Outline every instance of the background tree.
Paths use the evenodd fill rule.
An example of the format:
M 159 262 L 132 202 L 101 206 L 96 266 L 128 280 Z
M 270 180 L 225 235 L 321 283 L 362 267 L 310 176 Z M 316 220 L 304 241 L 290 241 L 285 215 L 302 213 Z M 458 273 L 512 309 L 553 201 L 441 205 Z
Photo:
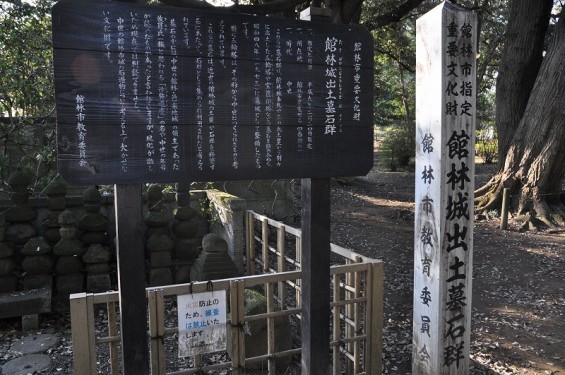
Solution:
M 484 210 L 499 208 L 503 188 L 509 188 L 512 196 L 512 208 L 519 214 L 525 215 L 525 226 L 536 227 L 542 223 L 550 227 L 565 225 L 565 208 L 559 198 L 565 173 L 565 118 L 564 113 L 565 77 L 562 73 L 565 68 L 565 23 L 559 19 L 553 29 L 553 39 L 536 76 L 533 86 L 526 99 L 526 103 L 508 148 L 503 166 L 497 174 L 483 187 L 476 192 L 477 208 Z M 523 4 L 528 3 L 547 6 L 551 0 L 511 1 L 511 16 L 507 30 L 514 30 L 528 24 L 532 10 Z M 506 50 L 503 59 L 510 60 L 508 66 L 526 66 L 531 57 L 526 46 L 515 41 L 514 48 Z M 497 102 L 503 107 L 505 100 L 515 103 L 514 95 L 522 95 L 522 86 L 512 86 L 509 93 L 502 84 L 497 91 Z M 540 16 L 539 21 L 549 23 L 549 15 L 544 18 Z M 516 72 L 507 70 L 506 74 L 519 74 Z M 526 43 L 526 37 L 517 39 Z M 527 85 L 527 80 L 523 80 L 521 85 Z M 517 38 L 511 33 L 508 38 Z M 501 69 L 501 75 L 506 73 Z
M 4 185 L 9 174 L 16 168 L 29 169 L 36 177 L 35 185 L 39 190 L 55 173 L 55 151 L 54 100 L 52 71 L 50 10 L 53 2 L 49 0 L 39 0 L 32 3 L 0 1 L 0 8 L 0 85 L 0 180 Z
M 548 28 L 551 11 L 553 4 L 553 0 L 526 0 L 511 2 L 509 20 L 504 45 L 503 58 L 499 67 L 496 85 L 498 94 L 496 98 L 496 123 L 498 131 L 499 147 L 499 166 L 504 166 L 504 161 L 514 134 L 523 115 L 542 62 L 544 49 L 544 39 Z

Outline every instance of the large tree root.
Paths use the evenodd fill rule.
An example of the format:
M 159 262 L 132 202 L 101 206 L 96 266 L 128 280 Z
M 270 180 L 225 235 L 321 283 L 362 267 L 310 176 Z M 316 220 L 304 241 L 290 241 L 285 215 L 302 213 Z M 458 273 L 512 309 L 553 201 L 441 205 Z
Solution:
M 490 211 L 497 210 L 498 212 L 501 208 L 503 195 L 503 186 L 498 175 L 495 175 L 484 186 L 475 191 L 475 210 L 478 212 L 487 213 Z
M 552 195 L 540 194 L 537 188 L 526 187 L 516 180 L 504 179 L 498 173 L 488 182 L 482 187 L 475 191 L 475 212 L 487 214 L 492 211 L 496 211 L 501 212 L 504 187 L 505 184 L 510 190 L 510 194 L 509 210 L 514 213 L 513 218 L 514 222 L 521 223 L 520 231 L 549 229 L 554 230 L 565 227 L 565 205 L 562 203 L 558 194 Z M 505 180 L 506 184 L 502 183 Z

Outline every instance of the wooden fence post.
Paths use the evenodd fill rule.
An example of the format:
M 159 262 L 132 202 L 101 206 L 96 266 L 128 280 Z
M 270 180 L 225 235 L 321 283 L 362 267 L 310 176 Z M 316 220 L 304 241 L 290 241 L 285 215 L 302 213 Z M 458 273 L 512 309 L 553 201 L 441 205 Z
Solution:
M 97 374 L 94 322 L 94 311 L 92 301 L 92 294 L 82 293 L 70 294 L 70 307 L 73 350 L 73 368 L 75 374 Z M 86 326 L 86 333 L 84 330 Z
M 277 250 L 279 254 L 278 257 L 278 272 L 285 272 L 286 256 L 286 246 L 285 241 L 286 233 L 285 226 L 281 225 L 277 231 Z M 278 296 L 280 300 L 281 309 L 284 309 L 286 304 L 286 298 L 287 294 L 286 289 L 286 284 L 284 281 L 280 281 L 278 287 Z
M 245 334 L 243 331 L 244 307 L 244 283 L 240 280 L 232 280 L 230 283 L 230 304 L 232 352 L 230 353 L 232 360 L 232 374 L 237 375 L 244 374 L 245 370 Z
M 365 324 L 367 337 L 365 351 L 365 372 L 368 374 L 380 374 L 382 370 L 382 344 L 383 322 L 383 305 L 384 269 L 384 265 L 382 261 L 378 261 L 369 264 L 366 284 L 370 287 L 371 293 L 367 295 L 366 318 Z
M 162 289 L 152 289 L 147 291 L 149 315 L 149 323 L 150 349 L 150 357 L 151 375 L 164 375 L 166 372 L 166 364 L 165 349 L 163 339 L 165 329 L 164 324 L 164 298 Z
M 246 226 L 247 236 L 246 240 L 247 250 L 246 259 L 247 257 L 247 274 L 252 276 L 255 272 L 255 239 L 254 218 L 251 212 L 248 211 L 246 214 Z
M 509 197 L 509 193 L 510 189 L 508 188 L 504 188 L 503 191 L 503 197 L 501 211 L 501 218 L 500 229 L 503 230 L 507 230 L 508 224 L 508 215 Z

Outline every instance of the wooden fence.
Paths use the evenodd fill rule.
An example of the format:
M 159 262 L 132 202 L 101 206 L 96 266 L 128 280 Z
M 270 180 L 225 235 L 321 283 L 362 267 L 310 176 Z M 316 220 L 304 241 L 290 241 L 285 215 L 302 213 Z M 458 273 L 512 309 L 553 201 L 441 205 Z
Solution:
M 248 210 L 247 217 L 247 264 L 248 276 L 234 279 L 214 280 L 213 290 L 226 290 L 230 308 L 227 325 L 231 339 L 230 351 L 186 358 L 176 358 L 178 330 L 176 316 L 176 296 L 209 291 L 210 284 L 206 282 L 147 288 L 151 374 L 169 374 L 224 373 L 231 369 L 231 374 L 258 374 L 295 373 L 285 363 L 282 369 L 277 360 L 286 357 L 298 358 L 300 354 L 299 340 L 301 307 L 300 302 L 300 231 Z M 333 374 L 380 374 L 383 314 L 383 262 L 360 255 L 332 244 L 331 250 L 335 257 L 331 270 L 331 292 L 332 336 L 329 341 L 333 352 Z M 97 374 L 103 365 L 107 373 L 120 374 L 118 292 L 95 294 L 80 293 L 71 295 L 71 315 L 75 374 Z M 243 327 L 261 320 L 266 322 L 267 330 L 264 354 L 252 357 L 246 355 L 245 343 L 249 338 Z M 275 333 L 275 319 L 288 316 L 297 342 L 293 348 L 280 350 Z M 267 299 L 267 312 L 255 315 L 245 315 L 244 310 L 244 291 L 247 287 L 260 291 Z M 262 368 L 260 372 L 247 370 L 250 366 Z

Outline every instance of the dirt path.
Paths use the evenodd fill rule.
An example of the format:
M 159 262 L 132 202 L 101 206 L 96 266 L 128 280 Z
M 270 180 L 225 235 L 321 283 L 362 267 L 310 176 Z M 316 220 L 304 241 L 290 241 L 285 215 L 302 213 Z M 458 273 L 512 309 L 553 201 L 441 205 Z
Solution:
M 487 221 L 476 222 L 475 232 L 472 339 L 471 353 L 473 374 L 565 374 L 565 235 L 538 233 L 519 233 L 515 227 L 508 231 L 500 231 L 498 218 Z M 413 225 L 414 173 L 389 173 L 373 171 L 352 186 L 333 186 L 332 191 L 332 242 L 385 261 L 385 296 L 384 373 L 395 374 L 409 374 L 411 370 L 412 281 L 413 273 Z M 492 169 L 477 164 L 477 179 L 482 182 L 489 178 Z

